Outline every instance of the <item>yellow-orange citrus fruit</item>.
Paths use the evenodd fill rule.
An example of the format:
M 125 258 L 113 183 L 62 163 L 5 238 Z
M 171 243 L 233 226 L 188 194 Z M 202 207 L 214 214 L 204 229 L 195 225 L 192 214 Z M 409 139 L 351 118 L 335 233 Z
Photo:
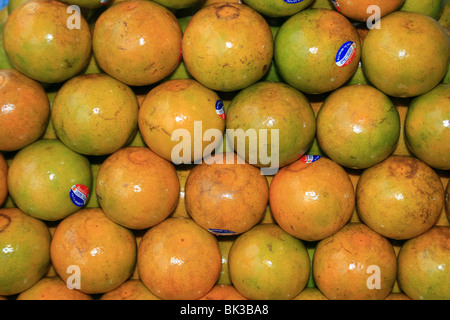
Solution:
M 71 289 L 66 284 L 61 278 L 57 276 L 47 277 L 43 278 L 31 287 L 21 293 L 17 296 L 17 300 L 83 300 L 93 300 L 93 297 L 90 295 L 77 290 Z
M 122 226 L 132 229 L 143 229 L 151 227 L 166 219 L 174 210 L 178 202 L 180 189 L 180 185 L 175 167 L 172 163 L 160 157 L 146 147 L 126 147 L 117 151 L 107 158 L 102 164 L 97 175 L 96 192 L 99 203 L 106 216 Z
M 108 292 L 104 293 L 100 298 L 100 300 L 162 300 L 155 295 L 144 285 L 140 279 L 129 279 L 117 288 Z
M 162 299 L 167 300 L 195 300 L 205 295 L 212 289 L 219 277 L 221 268 L 221 254 L 216 237 L 196 224 L 191 218 L 169 218 L 148 230 L 143 237 L 139 245 L 138 256 L 138 265 L 140 278 L 149 290 Z
M 231 285 L 222 285 L 216 284 L 207 294 L 197 300 L 249 300 L 243 296 Z
M 405 0 L 360 0 L 356 1 L 348 0 L 330 0 L 338 12 L 351 19 L 364 22 L 368 21 L 374 23 L 374 21 L 370 21 L 370 17 L 375 13 L 380 14 L 373 18 L 373 20 L 378 19 L 385 16 L 390 13 L 397 10 L 402 4 Z

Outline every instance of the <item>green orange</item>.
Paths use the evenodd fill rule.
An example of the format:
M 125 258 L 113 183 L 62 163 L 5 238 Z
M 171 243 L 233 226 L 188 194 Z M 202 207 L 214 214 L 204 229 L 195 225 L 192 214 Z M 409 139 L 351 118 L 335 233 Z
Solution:
M 132 231 L 117 224 L 108 218 L 100 208 L 85 208 L 62 220 L 56 227 L 51 244 L 51 254 L 52 264 L 56 272 L 64 282 L 68 283 L 76 289 L 88 294 L 95 294 L 104 293 L 115 289 L 125 282 L 132 275 L 136 263 L 137 247 L 135 237 Z
M 448 269 L 450 264 L 450 228 L 446 226 L 435 226 L 426 232 L 405 242 L 400 249 L 398 256 L 398 276 L 399 286 L 407 296 L 414 300 L 450 300 L 450 274 Z
M 245 3 L 263 15 L 267 17 L 285 17 L 290 16 L 297 13 L 306 8 L 313 2 L 313 0 L 291 1 L 267 0 L 246 0 Z
M 397 109 L 389 97 L 375 87 L 367 85 L 351 85 L 340 88 L 333 92 L 326 98 L 317 115 L 317 139 L 320 147 L 326 155 L 342 166 L 357 169 L 363 169 L 375 165 L 388 157 L 396 147 L 399 138 L 401 125 Z
M 409 105 L 405 120 L 405 135 L 408 146 L 414 155 L 435 169 L 444 170 L 450 170 L 450 134 L 450 84 L 440 84 L 432 90 L 412 100 Z
M 320 291 L 330 300 L 382 300 L 392 291 L 397 273 L 397 261 L 394 249 L 390 242 L 384 237 L 369 228 L 366 224 L 350 222 L 336 233 L 318 243 L 313 257 L 313 271 L 315 282 Z
M 356 203 L 358 215 L 365 224 L 380 234 L 388 238 L 400 240 L 410 239 L 430 229 L 437 221 L 442 212 L 444 204 L 444 189 L 440 178 L 436 172 L 422 161 L 416 158 L 408 156 L 391 156 L 380 163 L 365 170 L 359 178 L 356 191 Z
M 120 149 L 133 138 L 138 127 L 138 102 L 135 94 L 130 87 L 104 73 L 97 73 L 77 76 L 64 83 L 58 92 L 53 102 L 51 115 L 54 128 L 59 139 L 71 149 L 78 153 L 86 155 L 108 155 Z
M 29 0 L 11 12 L 6 22 L 3 32 L 3 45 L 12 65 L 30 78 L 47 83 L 60 83 L 78 74 L 86 64 L 90 57 L 92 50 L 92 42 L 91 33 L 87 22 L 83 15 L 79 12 L 73 16 L 67 13 L 67 4 L 54 0 Z
M 285 300 L 295 298 L 306 286 L 310 273 L 310 259 L 305 246 L 302 241 L 290 235 L 275 224 L 260 224 L 237 237 L 230 250 L 229 259 L 230 276 L 233 285 L 243 296 L 251 300 Z
M 374 28 L 370 30 L 364 40 L 361 59 L 364 72 L 371 83 L 376 87 L 388 95 L 396 97 L 414 97 L 428 92 L 441 82 L 445 75 L 448 67 L 450 48 L 450 41 L 447 34 L 436 20 L 423 14 L 410 12 L 396 11 L 380 20 L 382 27 L 378 29 Z
M 273 37 L 268 23 L 260 14 L 249 6 L 238 3 L 215 3 L 202 8 L 193 16 L 186 27 L 183 37 L 183 60 L 190 75 L 207 87 L 217 91 L 231 92 L 242 89 L 256 82 L 264 76 L 270 67 L 273 55 Z
M 90 164 L 87 158 L 71 150 L 58 140 L 39 140 L 20 150 L 13 158 L 8 170 L 8 190 L 16 206 L 29 215 L 47 221 L 54 221 L 62 219 L 70 215 L 84 206 L 91 191 L 92 176 Z
M 0 209 L 0 295 L 8 296 L 20 293 L 31 287 L 43 277 L 44 277 L 50 266 L 50 247 L 51 237 L 49 229 L 44 222 L 28 215 L 16 208 Z
M 447 0 L 404 0 L 403 4 L 400 6 L 399 11 L 412 12 L 424 14 L 429 16 L 437 20 L 440 16 L 443 10 Z
M 180 62 L 182 31 L 176 16 L 166 8 L 152 1 L 136 1 L 122 1 L 110 7 L 102 13 L 96 21 L 93 36 L 93 50 L 97 63 L 103 71 L 127 85 L 138 86 L 148 85 L 158 82 L 170 74 Z
M 292 86 L 308 94 L 319 94 L 335 90 L 347 82 L 357 69 L 361 54 L 361 44 L 357 31 L 347 18 L 333 10 L 325 9 L 306 9 L 292 16 L 282 24 L 276 35 L 274 42 L 274 61 L 283 80 Z

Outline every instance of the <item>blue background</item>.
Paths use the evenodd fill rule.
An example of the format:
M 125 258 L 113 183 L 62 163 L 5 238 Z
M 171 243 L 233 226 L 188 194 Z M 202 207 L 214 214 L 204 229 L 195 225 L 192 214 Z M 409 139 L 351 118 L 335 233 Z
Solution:
M 1 9 L 7 5 L 8 1 L 9 0 L 0 0 L 0 9 Z

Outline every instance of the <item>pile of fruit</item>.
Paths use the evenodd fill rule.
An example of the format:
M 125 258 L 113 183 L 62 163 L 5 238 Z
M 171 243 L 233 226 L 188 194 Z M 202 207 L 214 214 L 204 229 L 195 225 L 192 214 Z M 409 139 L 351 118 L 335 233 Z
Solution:
M 242 0 L 11 0 L 1 12 L 0 95 L 0 300 L 333 300 L 450 300 L 450 69 L 450 3 L 440 0 Z

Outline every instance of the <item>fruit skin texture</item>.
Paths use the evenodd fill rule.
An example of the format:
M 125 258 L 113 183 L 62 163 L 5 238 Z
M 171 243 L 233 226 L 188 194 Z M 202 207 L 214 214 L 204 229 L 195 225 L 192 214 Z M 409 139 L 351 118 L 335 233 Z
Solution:
M 41 279 L 34 285 L 30 288 L 22 292 L 17 296 L 17 300 L 93 300 L 93 297 L 77 290 L 73 290 L 68 288 L 66 283 L 57 276 L 51 277 L 45 277 Z
M 52 110 L 52 121 L 58 138 L 72 150 L 85 155 L 105 155 L 113 153 L 121 148 L 132 139 L 136 132 L 138 119 L 138 101 L 133 91 L 126 85 L 104 73 L 77 76 L 64 83 L 53 101 Z
M 2 138 L 0 142 L 0 151 L 16 151 L 30 144 L 38 139 L 43 133 L 49 121 L 50 109 L 50 104 L 46 93 L 41 84 L 29 78 L 16 70 L 10 69 L 0 70 L 0 135 Z
M 196 12 L 187 25 L 183 37 L 183 60 L 190 75 L 208 88 L 218 91 L 229 92 L 242 89 L 260 80 L 269 69 L 273 55 L 273 36 L 268 23 L 259 13 L 250 7 L 239 3 L 219 3 L 209 5 Z
M 349 220 L 353 213 L 355 201 L 354 187 L 346 171 L 335 162 L 325 157 L 321 158 L 309 164 L 299 160 L 286 167 L 282 168 L 274 177 L 270 186 L 270 204 L 272 213 L 279 226 L 290 234 L 300 239 L 308 241 L 317 241 L 332 235 L 343 227 Z
M 238 237 L 230 249 L 229 258 L 230 277 L 235 288 L 245 297 L 251 300 L 285 300 L 294 298 L 305 288 L 309 277 L 311 265 L 308 253 L 302 241 L 290 235 L 275 224 L 267 223 L 258 225 Z
M 187 179 L 185 189 L 185 202 L 188 213 L 196 223 L 213 233 L 221 234 L 217 229 L 231 232 L 235 234 L 243 233 L 253 227 L 263 218 L 269 198 L 269 187 L 265 176 L 261 174 L 259 169 L 247 163 L 238 163 L 238 156 L 233 154 L 233 161 L 228 163 L 226 153 L 223 157 L 223 163 L 199 164 L 192 169 Z
M 48 271 L 50 264 L 50 248 L 51 236 L 49 230 L 44 222 L 27 215 L 17 208 L 4 208 L 0 210 L 0 249 L 0 285 L 0 294 L 5 296 L 17 294 L 31 287 L 43 277 Z
M 413 300 L 450 300 L 450 274 L 448 270 L 450 263 L 450 228 L 446 226 L 435 226 L 426 232 L 416 237 L 409 240 L 402 245 L 398 255 L 398 279 L 399 285 L 403 292 Z
M 207 294 L 199 299 L 197 300 L 249 300 L 243 296 L 231 285 L 215 285 Z
M 73 185 L 84 185 L 91 191 L 92 176 L 90 164 L 87 158 L 69 149 L 58 140 L 39 140 L 20 150 L 13 159 L 8 169 L 8 189 L 11 197 L 19 209 L 33 217 L 48 221 L 54 221 L 63 219 L 81 208 L 71 201 L 70 192 Z
M 393 97 L 412 97 L 423 94 L 434 88 L 444 78 L 448 66 L 450 50 L 450 41 L 447 34 L 437 21 L 430 17 L 416 13 L 396 11 L 380 20 L 381 29 L 371 29 L 365 38 L 361 59 L 364 72 L 371 83 L 380 90 Z
M 385 237 L 400 240 L 410 239 L 430 229 L 437 221 L 443 209 L 444 201 L 444 190 L 441 180 L 435 171 L 419 159 L 407 156 L 392 156 L 382 162 L 364 171 L 359 178 L 356 190 L 356 203 L 358 215 L 364 223 L 377 232 Z
M 397 268 L 396 254 L 393 247 L 387 239 L 372 230 L 364 224 L 356 222 L 350 222 L 336 233 L 318 243 L 314 253 L 313 264 L 313 271 L 315 283 L 321 292 L 330 300 L 382 300 L 391 292 L 396 278 Z M 376 277 L 379 277 L 379 288 L 377 282 Z M 380 268 L 377 273 L 374 266 Z M 375 288 L 370 289 L 374 284 Z
M 234 150 L 250 164 L 260 167 L 274 166 L 273 160 L 268 165 L 261 157 L 270 154 L 270 158 L 278 157 L 278 166 L 282 167 L 300 158 L 311 145 L 315 136 L 316 128 L 315 115 L 310 103 L 305 95 L 296 89 L 286 84 L 279 82 L 261 81 L 241 90 L 231 101 L 226 114 L 226 129 L 234 130 L 236 137 L 234 141 Z M 245 149 L 240 149 L 243 144 L 238 130 L 243 130 L 244 135 L 248 130 L 256 130 L 258 145 L 250 144 L 246 138 Z M 267 130 L 267 143 L 266 150 L 260 150 L 262 130 Z M 276 141 L 272 141 L 272 130 L 278 130 L 278 147 Z M 227 138 L 232 138 L 231 134 Z
M 319 94 L 333 91 L 347 82 L 357 69 L 361 54 L 360 38 L 354 26 L 343 16 L 335 11 L 327 9 L 306 9 L 292 16 L 282 24 L 276 35 L 274 42 L 274 60 L 280 75 L 285 82 L 305 93 L 312 94 Z M 354 43 L 354 57 L 347 60 L 348 64 L 338 65 L 336 59 L 341 48 L 350 41 Z
M 450 170 L 450 84 L 440 84 L 433 89 L 425 94 L 413 99 L 409 106 L 405 121 L 405 135 L 408 146 L 415 156 L 423 161 L 433 168 L 443 170 Z
M 7 176 L 8 169 L 8 165 L 2 153 L 0 153 L 0 206 L 4 203 L 8 195 Z
M 199 5 L 203 2 L 205 2 L 202 0 L 154 0 L 154 2 L 158 3 L 166 7 L 176 9 L 180 9 L 193 7 Z
M 437 20 L 440 16 L 443 10 L 447 0 L 405 0 L 401 7 L 400 6 L 399 11 L 412 12 L 421 13 L 429 16 Z
M 100 300 L 162 300 L 155 295 L 144 285 L 140 279 L 129 279 L 117 288 L 105 293 L 101 296 Z
M 59 83 L 65 81 L 79 73 L 89 60 L 92 50 L 92 41 L 91 34 L 88 24 L 83 16 L 79 16 L 80 27 L 69 28 L 70 24 L 68 20 L 70 16 L 67 12 L 68 5 L 58 1 L 50 0 L 30 0 L 11 12 L 6 22 L 3 32 L 3 45 L 12 65 L 18 70 L 30 78 L 47 83 Z
M 246 0 L 245 3 L 263 15 L 269 17 L 283 17 L 290 16 L 308 7 L 314 0 L 303 0 L 296 3 L 289 3 L 285 1 L 273 0 Z
M 348 0 L 339 0 L 335 1 L 338 5 L 334 5 L 337 10 L 342 14 L 347 17 L 351 19 L 366 22 L 373 13 L 372 11 L 367 12 L 369 6 L 374 5 L 378 6 L 380 10 L 380 17 L 383 17 L 392 12 L 397 10 L 402 4 L 405 0 L 360 0 L 356 1 Z
M 179 63 L 181 55 L 181 49 L 182 31 L 177 19 L 168 9 L 152 1 L 125 1 L 112 6 L 102 13 L 96 21 L 93 36 L 93 51 L 98 64 L 102 70 L 125 84 L 133 86 L 140 86 L 154 84 L 169 75 Z
M 100 167 L 97 178 L 96 191 L 99 203 L 106 216 L 122 226 L 132 229 L 143 229 L 151 227 L 162 221 L 170 215 L 177 205 L 180 191 L 180 185 L 176 170 L 172 163 L 160 157 L 146 147 L 128 147 L 119 150 L 107 158 Z
M 79 266 L 79 291 L 89 294 L 95 294 L 104 293 L 115 289 L 127 280 L 133 273 L 136 261 L 137 247 L 135 237 L 132 231 L 117 224 L 105 216 L 101 208 L 85 208 L 62 220 L 56 227 L 51 244 L 50 252 L 53 265 L 57 273 L 65 283 L 74 273 L 67 272 L 69 266 Z
M 203 137 L 208 129 L 214 129 L 223 133 L 225 129 L 225 121 L 216 112 L 215 105 L 221 100 L 217 93 L 193 79 L 174 79 L 160 84 L 153 88 L 146 96 L 140 107 L 138 118 L 139 129 L 143 139 L 152 151 L 167 160 L 179 164 L 178 159 L 173 158 L 173 154 L 182 158 L 182 163 L 196 163 L 202 159 L 206 148 L 211 152 L 221 144 L 223 138 L 210 141 Z M 177 129 L 183 129 L 189 132 L 190 143 L 184 141 L 185 136 L 179 137 L 179 141 L 175 140 Z M 179 154 L 174 151 L 181 142 L 190 148 L 190 154 Z M 195 132 L 195 121 L 201 125 L 201 132 Z M 200 145 L 195 144 L 199 137 L 202 140 Z
M 140 278 L 149 290 L 162 299 L 167 300 L 194 300 L 203 296 L 211 290 L 219 277 L 221 266 L 221 254 L 216 237 L 196 224 L 191 218 L 169 218 L 150 229 L 145 233 L 139 245 L 138 258 L 138 266 Z
M 374 165 L 385 159 L 392 153 L 396 146 L 400 135 L 400 119 L 397 109 L 388 96 L 370 85 L 352 85 L 340 88 L 333 92 L 326 98 L 317 115 L 317 132 L 316 136 L 320 147 L 328 156 L 339 164 L 343 166 L 355 169 L 364 169 Z

